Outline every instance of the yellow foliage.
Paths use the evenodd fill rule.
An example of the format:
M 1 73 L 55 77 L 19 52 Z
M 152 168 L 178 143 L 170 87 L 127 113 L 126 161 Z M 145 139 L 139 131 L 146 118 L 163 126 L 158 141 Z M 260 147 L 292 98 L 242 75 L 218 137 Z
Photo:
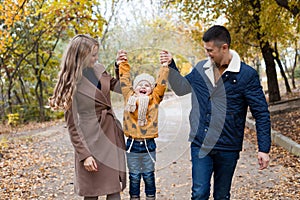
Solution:
M 60 0 L 46 1 L 42 4 L 38 4 L 43 0 L 32 1 L 16 0 L 6 0 L 0 3 L 0 20 L 5 28 L 1 30 L 0 39 L 0 56 L 9 47 L 19 38 L 11 39 L 12 35 L 16 35 L 15 31 L 16 25 L 25 24 L 29 22 L 32 26 L 30 32 L 34 33 L 39 32 L 42 30 L 45 31 L 45 35 L 51 36 L 64 29 L 69 37 L 73 37 L 75 33 L 89 33 L 94 36 L 102 36 L 102 29 L 105 22 L 105 19 L 101 17 L 100 12 L 95 12 L 93 6 L 100 6 L 100 4 L 97 0 L 87 1 L 82 0 L 74 2 L 75 1 Z M 74 29 L 68 29 L 72 23 Z M 38 23 L 33 22 L 38 19 Z M 43 5 L 42 8 L 38 6 Z M 95 27 L 99 27 L 96 30 Z
M 19 6 L 20 5 L 25 1 L 23 0 L 17 0 Z
M 17 126 L 19 121 L 19 113 L 11 113 L 13 114 L 9 114 L 7 115 L 8 119 L 8 125 L 13 126 Z
M 183 63 L 182 64 L 182 68 L 180 69 L 182 74 L 186 75 L 187 74 L 191 71 L 192 65 L 190 63 L 186 62 L 185 62 Z
M 8 142 L 7 137 L 3 136 L 0 141 L 0 149 L 7 148 L 8 146 Z
M 0 54 L 4 51 L 7 46 L 10 46 L 13 41 L 11 37 L 11 29 L 14 25 L 14 23 L 25 21 L 26 17 L 20 8 L 20 4 L 21 6 L 23 2 L 23 0 L 19 1 L 9 0 L 5 0 L 7 1 L 2 2 L 0 6 L 0 19 L 6 28 L 1 31 L 0 38 L 1 41 L 0 46 Z

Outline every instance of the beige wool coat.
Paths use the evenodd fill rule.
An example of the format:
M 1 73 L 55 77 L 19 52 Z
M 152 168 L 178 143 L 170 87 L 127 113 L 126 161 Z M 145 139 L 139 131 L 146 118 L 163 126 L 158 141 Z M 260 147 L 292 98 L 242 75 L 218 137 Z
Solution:
M 110 91 L 115 90 L 120 91 L 118 80 L 112 77 L 107 73 L 102 65 L 97 65 L 94 69 L 96 75 L 99 79 L 101 83 L 101 91 L 84 76 L 77 85 L 77 89 L 74 95 L 71 108 L 65 113 L 65 117 L 69 132 L 71 141 L 74 147 L 75 153 L 75 180 L 74 185 L 76 193 L 81 196 L 99 196 L 119 192 L 123 190 L 126 186 L 125 146 L 125 142 L 122 128 L 118 120 L 116 119 L 111 106 Z M 85 169 L 82 162 L 89 156 L 93 156 L 97 162 L 98 168 L 98 172 L 90 172 Z

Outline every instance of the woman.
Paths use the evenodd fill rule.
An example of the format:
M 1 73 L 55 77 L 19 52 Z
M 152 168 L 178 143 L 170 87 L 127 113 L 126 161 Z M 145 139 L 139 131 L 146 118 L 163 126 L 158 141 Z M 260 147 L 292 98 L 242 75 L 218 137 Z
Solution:
M 120 199 L 120 193 L 126 186 L 125 156 L 124 155 L 125 143 L 122 129 L 112 110 L 110 98 L 110 91 L 113 90 L 121 93 L 118 81 L 105 71 L 105 68 L 100 64 L 95 64 L 98 58 L 99 44 L 97 40 L 87 35 L 78 34 L 70 42 L 64 54 L 61 64 L 61 70 L 58 77 L 58 81 L 55 87 L 53 96 L 49 98 L 50 106 L 54 109 L 63 109 L 65 112 L 65 117 L 70 135 L 70 138 L 75 150 L 75 192 L 86 200 L 98 199 L 98 196 L 107 195 L 107 199 Z

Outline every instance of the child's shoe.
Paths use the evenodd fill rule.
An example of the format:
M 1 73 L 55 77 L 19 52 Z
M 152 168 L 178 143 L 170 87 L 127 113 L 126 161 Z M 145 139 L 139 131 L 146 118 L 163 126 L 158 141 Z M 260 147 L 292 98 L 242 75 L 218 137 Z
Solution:
M 156 200 L 155 195 L 146 195 L 146 200 L 155 200 L 155 198 Z

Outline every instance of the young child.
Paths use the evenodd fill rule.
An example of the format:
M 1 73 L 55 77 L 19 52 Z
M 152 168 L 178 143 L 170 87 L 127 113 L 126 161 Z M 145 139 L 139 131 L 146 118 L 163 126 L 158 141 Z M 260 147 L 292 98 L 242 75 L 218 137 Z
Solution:
M 127 154 L 127 163 L 129 170 L 129 176 L 130 184 L 129 191 L 131 200 L 136 200 L 140 199 L 140 186 L 141 176 L 143 178 L 145 185 L 146 200 L 154 200 L 156 194 L 155 177 L 154 173 L 156 156 L 156 144 L 154 138 L 158 138 L 158 110 L 159 104 L 163 99 L 164 93 L 166 89 L 166 82 L 169 71 L 167 65 L 160 68 L 156 82 L 153 76 L 144 73 L 136 76 L 132 84 L 130 76 L 130 65 L 128 64 L 126 51 L 120 50 L 117 55 L 117 67 L 119 67 L 119 71 L 122 93 L 124 97 L 125 107 L 124 111 L 123 126 L 125 135 L 128 137 L 126 146 Z

